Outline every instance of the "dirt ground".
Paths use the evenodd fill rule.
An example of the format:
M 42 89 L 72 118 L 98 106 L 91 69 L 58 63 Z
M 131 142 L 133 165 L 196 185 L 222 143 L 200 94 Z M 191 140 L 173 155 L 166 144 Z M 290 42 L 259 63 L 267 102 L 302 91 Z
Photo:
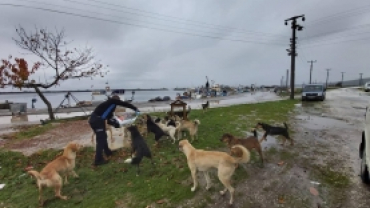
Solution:
M 24 155 L 28 156 L 36 152 L 41 150 L 50 148 L 57 149 L 63 149 L 69 141 L 75 141 L 86 146 L 92 145 L 90 138 L 91 138 L 92 132 L 91 128 L 86 120 L 81 120 L 77 121 L 73 121 L 64 123 L 56 123 L 52 124 L 57 126 L 48 132 L 38 136 L 36 136 L 31 139 L 17 141 L 9 140 L 0 140 L 0 147 L 5 147 L 14 151 L 18 151 L 23 153 Z
M 268 137 L 268 142 L 263 143 L 265 162 L 263 168 L 259 163 L 249 164 L 239 167 L 244 169 L 249 178 L 232 181 L 236 190 L 234 208 L 270 208 L 274 207 L 305 208 L 311 208 L 370 207 L 370 189 L 362 184 L 359 176 L 360 160 L 358 154 L 358 147 L 360 142 L 363 125 L 365 106 L 369 104 L 370 96 L 355 89 L 340 89 L 327 92 L 327 99 L 323 102 L 307 102 L 297 105 L 296 112 L 287 123 L 290 129 L 295 133 L 291 135 L 295 141 L 295 145 L 282 147 L 277 139 L 273 137 Z M 16 151 L 20 151 L 27 155 L 44 148 L 62 148 L 68 141 L 77 140 L 87 145 L 91 145 L 90 140 L 91 131 L 86 121 L 78 121 L 64 124 L 44 135 L 36 137 L 26 143 L 6 143 L 0 144 Z M 195 197 L 182 203 L 178 208 L 193 207 L 226 207 L 229 199 L 229 193 L 222 197 L 218 192 L 222 188 L 215 174 L 212 175 L 213 188 L 209 191 L 205 191 L 205 182 L 202 174 L 198 174 L 200 185 Z M 189 185 L 192 180 L 189 176 Z M 262 136 L 262 132 L 258 135 Z

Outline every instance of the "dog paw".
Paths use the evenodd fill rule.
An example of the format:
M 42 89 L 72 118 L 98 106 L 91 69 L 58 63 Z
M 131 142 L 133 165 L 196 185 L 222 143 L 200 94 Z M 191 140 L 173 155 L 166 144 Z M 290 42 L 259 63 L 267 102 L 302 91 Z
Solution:
M 207 187 L 206 188 L 207 192 L 211 187 L 211 186 Z
M 69 198 L 66 196 L 59 196 L 59 198 L 63 200 L 67 200 Z
M 223 196 L 226 192 L 227 191 L 220 191 L 220 194 Z
M 130 158 L 128 159 L 127 159 L 123 162 L 126 163 L 131 163 L 132 159 Z
M 192 186 L 191 191 L 194 192 L 196 188 L 194 186 L 193 188 Z

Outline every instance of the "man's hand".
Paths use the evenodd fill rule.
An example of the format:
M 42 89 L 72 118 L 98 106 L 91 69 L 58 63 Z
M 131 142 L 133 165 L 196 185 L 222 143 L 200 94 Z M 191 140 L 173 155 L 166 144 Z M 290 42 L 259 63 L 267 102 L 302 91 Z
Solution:
M 113 119 L 108 119 L 107 122 L 108 124 L 116 128 L 120 128 L 121 127 L 118 121 L 117 120 L 112 118 Z
M 136 116 L 138 116 L 142 113 L 138 110 L 135 112 Z

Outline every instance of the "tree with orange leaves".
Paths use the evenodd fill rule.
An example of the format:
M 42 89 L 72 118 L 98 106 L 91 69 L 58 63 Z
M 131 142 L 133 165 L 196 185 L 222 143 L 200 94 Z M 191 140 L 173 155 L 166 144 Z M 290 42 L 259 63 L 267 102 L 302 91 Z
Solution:
M 80 50 L 75 48 L 72 50 L 67 48 L 68 43 L 64 40 L 65 38 L 64 30 L 56 31 L 54 33 L 44 29 L 39 30 L 37 29 L 33 32 L 27 33 L 23 27 L 19 26 L 16 30 L 18 37 L 14 39 L 15 43 L 21 48 L 30 52 L 40 58 L 40 61 L 35 63 L 30 67 L 25 59 L 21 58 L 14 58 L 14 61 L 10 55 L 8 59 L 1 60 L 0 71 L 0 87 L 12 86 L 20 89 L 25 88 L 34 88 L 36 92 L 47 106 L 50 120 L 54 120 L 55 118 L 52 107 L 50 103 L 43 94 L 40 88 L 45 89 L 58 85 L 62 81 L 72 79 L 97 76 L 104 76 L 108 71 L 103 71 L 105 67 L 98 61 L 94 60 L 94 56 L 92 52 L 92 48 L 87 48 Z M 44 67 L 49 70 L 54 72 L 55 74 L 50 82 L 37 82 L 29 77 L 42 67 Z

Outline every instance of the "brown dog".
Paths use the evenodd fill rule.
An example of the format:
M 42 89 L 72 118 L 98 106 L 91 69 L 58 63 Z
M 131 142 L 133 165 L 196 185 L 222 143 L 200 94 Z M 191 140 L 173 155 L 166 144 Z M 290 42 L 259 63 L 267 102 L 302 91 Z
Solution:
M 198 119 L 194 119 L 196 120 L 190 121 L 184 120 L 180 121 L 180 125 L 178 129 L 178 140 L 182 139 L 181 138 L 181 134 L 183 130 L 188 130 L 190 135 L 192 139 L 191 142 L 193 142 L 195 137 L 198 139 L 198 126 L 200 125 L 200 121 Z
M 61 175 L 64 175 L 65 179 L 64 184 L 68 184 L 67 177 L 69 175 L 73 175 L 74 177 L 78 177 L 74 170 L 75 164 L 76 152 L 82 148 L 82 145 L 76 143 L 70 142 L 64 149 L 63 154 L 51 162 L 44 167 L 41 172 L 33 171 L 35 170 L 28 171 L 28 175 L 29 174 L 36 178 L 39 191 L 39 201 L 41 205 L 43 204 L 42 195 L 42 187 L 51 187 L 55 188 L 55 196 L 63 200 L 67 200 L 67 196 L 61 195 L 61 190 L 63 182 Z
M 222 195 L 226 194 L 227 189 L 230 193 L 230 199 L 229 204 L 232 205 L 234 197 L 234 189 L 231 185 L 231 178 L 235 170 L 237 164 L 242 163 L 248 163 L 250 159 L 250 152 L 246 148 L 241 145 L 236 145 L 232 147 L 232 149 L 236 148 L 241 150 L 241 157 L 233 157 L 228 154 L 224 152 L 214 151 L 207 151 L 196 149 L 190 144 L 188 140 L 181 140 L 179 143 L 179 150 L 183 152 L 186 156 L 189 169 L 190 169 L 193 180 L 193 186 L 191 189 L 192 192 L 196 190 L 198 183 L 196 174 L 198 170 L 199 171 L 203 172 L 206 180 L 206 188 L 208 191 L 211 186 L 211 181 L 208 172 L 210 169 L 214 168 L 218 169 L 218 177 L 221 182 L 226 188 L 219 193 Z
M 256 129 L 251 130 L 254 134 L 254 136 L 250 136 L 246 138 L 237 138 L 232 135 L 228 133 L 223 134 L 222 138 L 220 140 L 225 143 L 226 143 L 229 148 L 231 149 L 232 146 L 239 144 L 243 146 L 249 150 L 250 151 L 252 151 L 254 149 L 259 153 L 261 160 L 262 163 L 264 163 L 263 157 L 262 150 L 260 143 L 258 140 Z

